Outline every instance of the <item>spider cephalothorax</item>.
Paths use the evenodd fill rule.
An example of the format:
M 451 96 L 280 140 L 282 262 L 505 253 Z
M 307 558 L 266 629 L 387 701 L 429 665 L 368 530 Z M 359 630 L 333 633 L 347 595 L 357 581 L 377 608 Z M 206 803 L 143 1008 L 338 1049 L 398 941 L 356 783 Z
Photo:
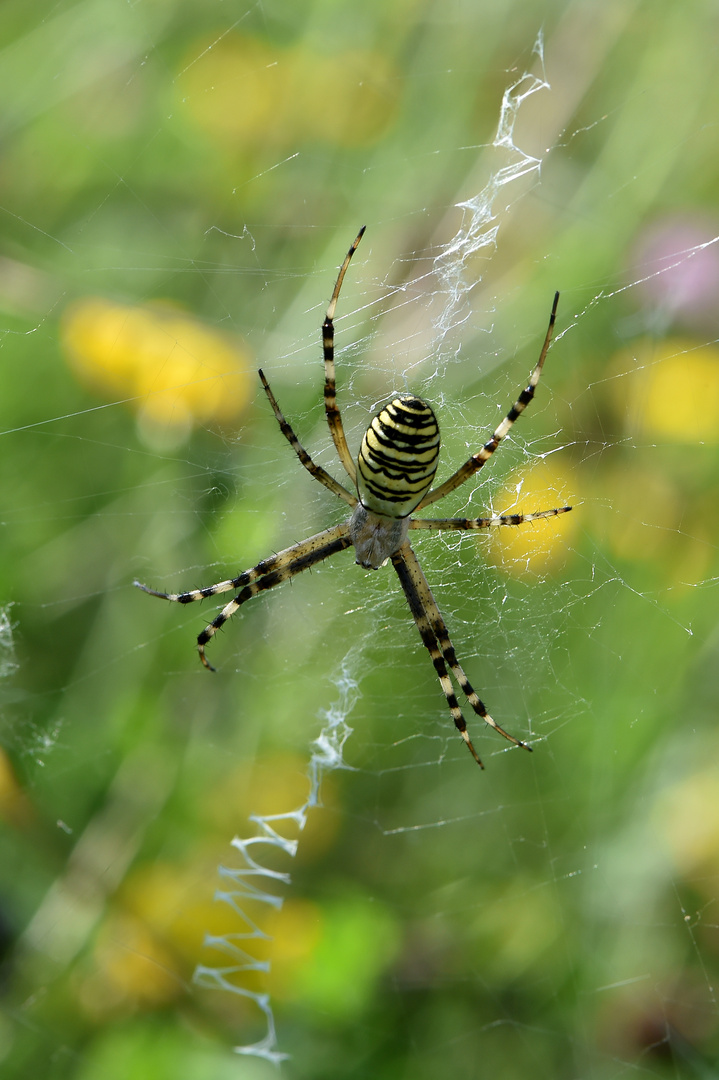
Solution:
M 200 589 L 174 594 L 155 591 L 136 581 L 138 587 L 155 596 L 184 604 L 233 590 L 237 594 L 198 636 L 198 650 L 203 664 L 211 670 L 204 648 L 222 625 L 248 600 L 352 545 L 358 565 L 375 570 L 392 560 L 421 637 L 431 657 L 455 725 L 479 766 L 483 765 L 472 744 L 450 679 L 450 670 L 475 713 L 509 741 L 528 750 L 529 746 L 504 731 L 493 719 L 473 689 L 457 659 L 444 622 L 408 538 L 410 530 L 470 530 L 517 525 L 569 512 L 569 506 L 536 512 L 478 518 L 422 519 L 411 514 L 453 492 L 487 462 L 519 416 L 533 398 L 551 341 L 559 296 L 556 292 L 543 347 L 528 384 L 484 446 L 438 487 L 431 489 L 438 462 L 440 441 L 438 424 L 432 408 L 418 396 L 398 394 L 375 415 L 364 435 L 356 465 L 348 448 L 335 393 L 334 314 L 345 272 L 365 230 L 361 229 L 341 266 L 322 329 L 325 370 L 324 398 L 327 421 L 340 460 L 357 494 L 352 493 L 312 460 L 285 419 L 262 371 L 258 374 L 280 427 L 301 462 L 314 478 L 354 509 L 349 519 L 268 558 L 234 578 Z

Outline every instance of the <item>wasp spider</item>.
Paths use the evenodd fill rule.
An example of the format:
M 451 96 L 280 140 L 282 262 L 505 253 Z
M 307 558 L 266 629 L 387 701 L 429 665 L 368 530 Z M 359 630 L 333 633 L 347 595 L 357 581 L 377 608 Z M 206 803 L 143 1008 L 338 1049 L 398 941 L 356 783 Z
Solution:
M 198 636 L 197 645 L 203 665 L 214 671 L 205 654 L 205 646 L 232 615 L 247 601 L 348 547 L 354 547 L 357 565 L 377 570 L 390 560 L 398 576 L 421 637 L 431 657 L 455 725 L 478 765 L 484 767 L 471 741 L 450 678 L 450 670 L 474 712 L 511 743 L 530 751 L 529 746 L 502 729 L 492 718 L 471 685 L 457 659 L 443 619 L 408 537 L 411 530 L 475 530 L 498 526 L 514 526 L 568 512 L 569 506 L 532 513 L 476 518 L 425 519 L 411 517 L 412 513 L 447 496 L 485 465 L 534 396 L 552 337 L 559 295 L 555 295 L 546 336 L 539 357 L 528 384 L 484 446 L 438 487 L 431 488 L 437 466 L 440 442 L 438 423 L 430 405 L 412 394 L 399 394 L 376 414 L 365 432 L 356 464 L 349 451 L 336 398 L 333 319 L 345 273 L 364 232 L 364 227 L 352 244 L 341 267 L 322 328 L 325 375 L 324 399 L 327 422 L 339 458 L 356 491 L 355 495 L 311 459 L 286 420 L 261 369 L 260 379 L 281 431 L 310 475 L 353 509 L 350 518 L 264 560 L 234 578 L 207 587 L 181 593 L 161 593 L 135 581 L 137 586 L 153 596 L 185 604 L 234 590 L 236 595 Z

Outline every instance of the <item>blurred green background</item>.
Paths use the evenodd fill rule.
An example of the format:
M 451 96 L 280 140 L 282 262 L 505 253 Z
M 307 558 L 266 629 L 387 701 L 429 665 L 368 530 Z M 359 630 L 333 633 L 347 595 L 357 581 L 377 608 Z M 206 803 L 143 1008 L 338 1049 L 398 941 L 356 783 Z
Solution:
M 0 470 L 0 814 L 0 1073 L 14 1078 L 275 1077 L 271 1062 L 231 1052 L 268 1036 L 266 1017 L 247 996 L 193 985 L 195 967 L 229 967 L 237 959 L 202 940 L 252 930 L 231 904 L 213 901 L 216 889 L 268 888 L 284 906 L 237 900 L 261 937 L 229 940 L 272 968 L 226 976 L 238 989 L 270 995 L 285 1076 L 323 1078 L 716 1076 L 719 1071 L 719 832 L 717 559 L 719 452 L 719 8 L 715 1 L 427 2 L 262 3 L 93 0 L 32 4 L 9 0 L 0 7 L 2 166 Z M 479 773 L 454 732 L 436 679 L 392 571 L 364 574 L 346 554 L 249 605 L 209 647 L 217 675 L 202 670 L 192 646 L 213 607 L 166 605 L 132 589 L 134 577 L 168 591 L 212 584 L 344 517 L 343 507 L 305 474 L 278 431 L 254 372 L 261 364 L 306 448 L 340 478 L 323 419 L 320 327 L 339 263 L 360 224 L 368 225 L 337 310 L 338 386 L 351 447 L 391 389 L 411 387 L 435 404 L 444 438 L 440 480 L 484 440 L 524 384 L 539 351 L 554 290 L 562 290 L 557 336 L 536 401 L 483 477 L 436 508 L 436 516 L 575 503 L 565 519 L 505 536 L 419 539 L 416 546 L 464 667 L 499 722 L 535 746 L 531 758 L 469 721 L 487 771 Z M 243 865 L 230 840 L 258 832 L 249 815 L 288 815 L 307 804 L 312 743 L 327 722 L 351 724 L 342 769 L 327 770 L 302 832 L 290 818 L 275 823 L 297 855 L 257 845 L 249 854 L 281 878 L 221 879 L 217 867 Z M 501 171 L 523 160 L 509 147 L 492 149 L 504 93 L 530 71 L 550 84 L 520 102 L 513 143 L 542 164 L 518 180 Z M 434 262 L 473 220 L 470 204 L 498 178 L 486 228 L 497 240 Z M 461 304 L 452 312 L 437 266 L 462 271 Z

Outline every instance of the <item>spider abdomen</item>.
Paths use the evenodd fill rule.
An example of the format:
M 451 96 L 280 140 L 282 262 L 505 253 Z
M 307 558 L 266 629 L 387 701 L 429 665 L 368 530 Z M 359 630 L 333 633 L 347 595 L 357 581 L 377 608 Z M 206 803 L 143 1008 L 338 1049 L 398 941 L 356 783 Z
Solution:
M 399 518 L 408 516 L 419 504 L 431 485 L 436 471 L 440 444 L 439 428 L 434 412 L 426 402 L 413 395 L 399 395 L 379 411 L 372 420 L 363 438 L 357 462 L 357 487 L 360 500 L 369 510 L 385 516 Z

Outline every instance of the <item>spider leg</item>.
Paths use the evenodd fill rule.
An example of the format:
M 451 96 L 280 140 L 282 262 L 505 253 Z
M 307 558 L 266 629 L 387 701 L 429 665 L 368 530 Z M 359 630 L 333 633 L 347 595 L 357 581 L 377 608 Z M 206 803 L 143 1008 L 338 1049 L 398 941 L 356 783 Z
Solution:
M 454 723 L 470 752 L 481 769 L 485 768 L 472 743 L 468 733 L 465 720 L 458 703 L 447 669 L 436 634 L 427 615 L 424 599 L 417 590 L 417 584 L 406 560 L 407 550 L 412 551 L 407 541 L 392 557 L 392 561 L 399 578 L 411 611 L 423 642 L 429 653 L 436 671 Z
M 205 588 L 177 594 L 165 593 L 153 590 L 136 581 L 135 585 L 151 595 L 174 602 L 188 603 L 235 589 L 240 590 L 218 615 L 198 636 L 197 645 L 202 663 L 210 670 L 214 670 L 205 657 L 205 646 L 230 617 L 248 600 L 259 593 L 267 590 L 350 546 L 349 523 L 345 522 L 313 536 L 265 560 L 234 578 Z
M 437 530 L 476 530 L 498 526 L 517 526 L 540 519 L 554 517 L 570 511 L 572 507 L 566 506 L 564 507 L 524 514 L 512 514 L 470 519 L 462 518 L 438 519 L 411 519 L 410 528 L 414 529 Z
M 353 507 L 357 504 L 357 498 L 353 495 L 320 466 L 315 463 L 299 441 L 290 425 L 285 418 L 270 387 L 269 383 L 260 368 L 258 373 L 271 406 L 283 434 L 292 447 L 303 466 L 309 471 L 312 476 L 337 496 Z
M 466 728 L 466 723 L 456 700 L 447 671 L 449 666 L 474 712 L 506 739 L 516 745 L 531 751 L 531 747 L 508 733 L 495 722 L 471 685 L 458 661 L 443 620 L 426 579 L 410 543 L 406 541 L 392 559 L 422 639 L 430 654 L 437 672 L 455 724 L 477 762 L 482 764 L 469 738 Z
M 351 259 L 365 231 L 363 226 L 350 248 L 340 269 L 322 327 L 323 350 L 325 367 L 325 376 L 324 397 L 326 417 L 334 444 L 343 467 L 354 483 L 356 479 L 356 468 L 347 444 L 340 412 L 336 402 L 336 393 L 334 351 L 334 314 L 343 280 Z
M 532 400 L 539 381 L 552 338 L 554 328 L 559 297 L 559 292 L 555 292 L 548 328 L 538 361 L 530 377 L 529 383 L 512 406 L 505 418 L 495 430 L 491 437 L 478 452 L 471 457 L 449 478 L 436 488 L 429 492 L 418 506 L 422 508 L 446 496 L 457 488 L 486 463 L 506 436 L 514 423 Z

